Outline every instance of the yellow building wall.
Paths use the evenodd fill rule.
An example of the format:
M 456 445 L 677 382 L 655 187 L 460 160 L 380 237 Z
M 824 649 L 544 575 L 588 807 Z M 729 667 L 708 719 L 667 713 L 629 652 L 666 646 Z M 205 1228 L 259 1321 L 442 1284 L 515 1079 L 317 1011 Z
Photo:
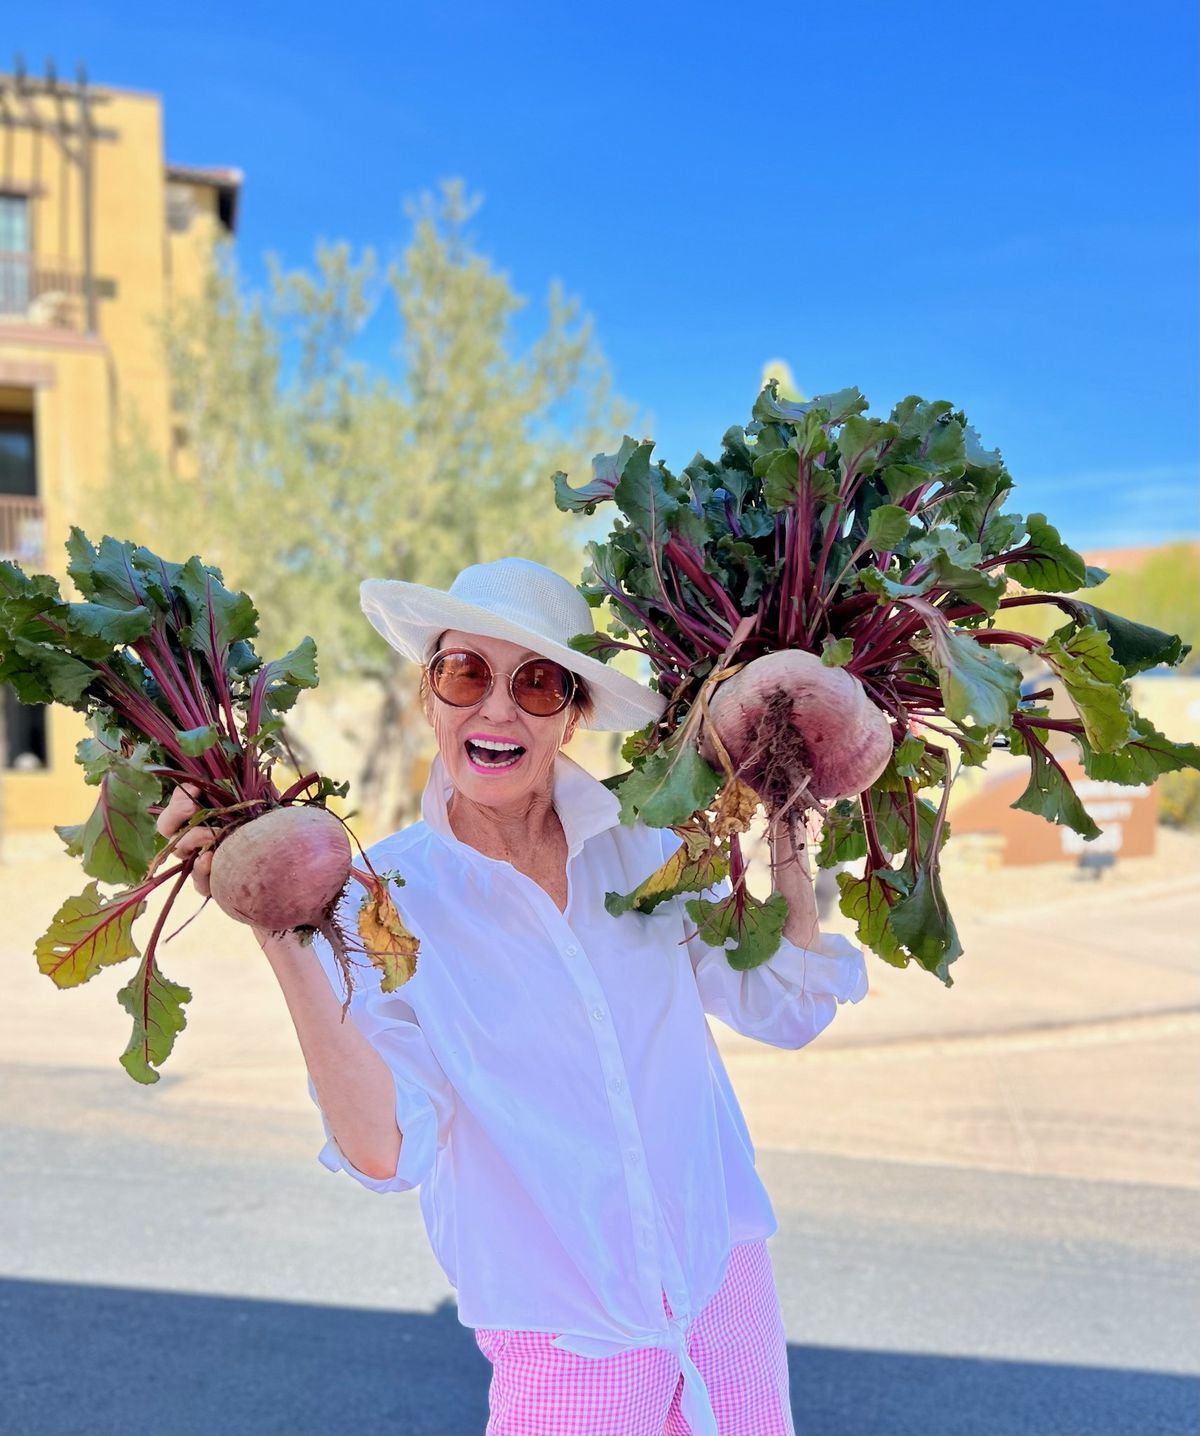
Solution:
M 99 329 L 111 352 L 117 379 L 117 407 L 122 420 L 130 419 L 135 409 L 141 414 L 156 452 L 169 453 L 168 383 L 157 326 L 166 312 L 167 294 L 164 256 L 165 202 L 161 108 L 157 97 L 108 91 L 112 100 L 100 110 L 104 124 L 119 131 L 119 139 L 96 145 L 94 266 L 99 277 L 115 281 L 115 297 L 100 300 Z
M 0 190 L 29 194 L 30 244 L 38 268 L 60 267 L 76 289 L 66 300 L 35 304 L 27 315 L 0 315 L 0 409 L 34 411 L 39 494 L 46 522 L 43 562 L 21 564 L 25 571 L 52 573 L 68 600 L 78 597 L 66 575 L 66 541 L 75 523 L 96 543 L 102 535 L 95 528 L 96 499 L 111 481 L 112 448 L 136 417 L 155 451 L 169 464 L 173 453 L 169 386 L 160 330 L 173 298 L 199 298 L 216 235 L 223 232 L 214 186 L 168 180 L 163 152 L 162 110 L 158 96 L 96 86 L 92 124 L 116 134 L 93 141 L 92 264 L 97 291 L 97 334 L 86 334 L 86 304 L 77 287 L 85 268 L 81 223 L 83 196 L 79 168 L 63 158 L 56 140 L 46 131 L 5 128 Z M 92 811 L 96 796 L 75 762 L 75 746 L 87 733 L 83 715 L 57 704 L 46 710 L 47 768 L 29 771 L 0 769 L 5 831 L 58 842 L 53 825 L 80 822 Z M 192 219 L 185 229 L 170 229 L 167 218 L 168 185 L 190 195 Z M 60 112 L 51 96 L 29 97 L 33 113 L 48 123 Z M 77 124 L 76 105 L 68 95 L 61 114 Z M 52 323 L 50 310 L 70 321 L 66 327 Z
M 202 297 L 204 279 L 210 267 L 215 244 L 225 233 L 218 214 L 218 196 L 214 186 L 188 183 L 176 180 L 167 187 L 175 194 L 178 203 L 189 210 L 191 217 L 186 229 L 168 228 L 166 232 L 165 263 L 167 280 L 172 303 L 195 301 Z
M 65 546 L 72 524 L 88 511 L 88 496 L 106 483 L 111 436 L 112 391 L 108 359 L 104 344 L 78 336 L 72 343 L 47 341 L 23 346 L 23 358 L 53 366 L 54 380 L 34 390 L 34 415 L 40 486 L 44 509 L 46 544 L 43 564 L 35 570 L 56 577 L 66 598 L 77 597 L 66 575 L 68 558 Z M 84 784 L 75 760 L 75 745 L 88 734 L 83 715 L 60 705 L 50 705 L 46 712 L 47 768 L 33 771 L 5 771 L 5 824 L 10 831 L 32 829 L 52 832 L 53 824 L 81 822 L 93 808 L 96 794 Z M 0 340 L 0 359 L 4 358 L 4 344 Z

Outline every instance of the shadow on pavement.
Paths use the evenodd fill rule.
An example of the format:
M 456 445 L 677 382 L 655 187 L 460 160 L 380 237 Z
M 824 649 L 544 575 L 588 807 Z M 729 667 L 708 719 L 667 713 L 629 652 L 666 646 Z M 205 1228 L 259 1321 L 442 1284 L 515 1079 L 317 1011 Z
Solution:
M 1110 1436 L 1193 1435 L 1200 1406 L 1200 1380 L 1187 1376 L 1113 1368 L 917 1354 L 800 1347 L 788 1346 L 792 1404 L 797 1436 Z
M 430 1315 L 12 1279 L 0 1281 L 0 1436 L 352 1436 L 479 1436 L 486 1423 L 490 1368 L 449 1302 Z M 1200 1382 L 1191 1377 L 1103 1368 L 790 1346 L 789 1359 L 797 1436 L 993 1436 L 1194 1433 Z

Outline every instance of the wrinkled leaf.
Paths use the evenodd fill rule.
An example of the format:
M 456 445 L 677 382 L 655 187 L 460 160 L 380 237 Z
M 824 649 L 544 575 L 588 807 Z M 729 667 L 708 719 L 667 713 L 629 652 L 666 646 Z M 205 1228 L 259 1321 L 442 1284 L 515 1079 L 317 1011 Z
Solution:
M 211 567 L 205 565 L 194 555 L 182 568 L 176 586 L 186 600 L 192 622 L 179 628 L 179 638 L 182 643 L 201 652 L 214 653 L 236 641 L 248 639 L 257 633 L 257 612 L 247 594 L 226 590 Z
M 707 947 L 724 948 L 730 966 L 741 971 L 749 970 L 768 960 L 778 949 L 788 913 L 787 901 L 781 892 L 773 892 L 765 902 L 746 894 L 739 925 L 735 895 L 731 894 L 721 900 L 693 899 L 686 903 L 687 912 L 696 924 L 699 938 Z
M 387 889 L 371 884 L 359 905 L 356 923 L 366 956 L 381 973 L 380 990 L 390 992 L 405 984 L 416 972 L 419 946 L 418 939 L 407 929 Z
M 707 808 L 721 787 L 723 779 L 701 756 L 693 744 L 686 742 L 681 746 L 659 748 L 626 778 L 618 790 L 621 822 L 629 826 L 639 819 L 649 827 L 668 827 L 682 825 L 698 811 Z
M 824 870 L 865 857 L 868 850 L 859 800 L 837 800 L 827 811 L 823 824 L 821 841 L 816 857 L 818 866 Z
M 302 688 L 317 687 L 316 650 L 314 640 L 307 635 L 295 648 L 281 658 L 263 665 L 254 679 L 254 691 L 263 693 L 263 711 L 278 714 L 291 710 Z
M 884 504 L 877 507 L 871 512 L 868 522 L 866 540 L 870 547 L 877 552 L 881 552 L 893 549 L 907 536 L 911 521 L 910 517 L 904 509 L 894 504 Z
M 682 840 L 679 846 L 662 865 L 628 894 L 608 892 L 605 898 L 605 910 L 614 916 L 633 910 L 647 914 L 660 904 L 681 893 L 702 891 L 712 886 L 727 875 L 728 865 L 724 854 L 711 843 L 706 834 L 695 829 L 675 828 Z
M 770 378 L 753 406 L 753 419 L 759 422 L 775 422 L 798 423 L 809 413 L 818 410 L 827 416 L 826 422 L 836 426 L 851 415 L 860 413 L 868 407 L 868 401 L 856 387 L 850 387 L 805 401 L 789 401 L 778 396 L 778 382 Z
M 713 832 L 719 839 L 747 831 L 760 803 L 759 795 L 739 777 L 726 781 L 712 806 L 713 816 Z
M 877 594 L 881 603 L 889 603 L 895 600 L 919 596 L 929 591 L 938 581 L 936 573 L 930 572 L 925 574 L 915 583 L 909 584 L 885 574 L 874 568 L 867 567 L 858 571 L 856 576 L 858 584 L 865 590 Z
M 135 546 L 105 535 L 97 549 L 78 526 L 72 524 L 67 545 L 69 560 L 66 571 L 83 597 L 108 608 L 122 610 L 130 610 L 144 607 L 148 599 L 142 576 L 133 561 Z
M 145 898 L 131 903 L 123 893 L 111 898 L 101 894 L 97 882 L 91 882 L 82 893 L 66 900 L 56 913 L 50 926 L 34 945 L 38 968 L 61 988 L 81 985 L 102 968 L 138 955 L 140 950 L 132 939 L 132 925 L 146 908 Z
M 1082 721 L 1088 744 L 1097 752 L 1108 753 L 1123 746 L 1134 734 L 1133 713 L 1128 704 L 1123 669 L 1113 658 L 1107 635 L 1092 625 L 1076 628 L 1073 624 L 1057 630 L 1037 652 L 1062 681 Z
M 1040 742 L 1025 743 L 1019 730 L 1014 729 L 1011 735 L 1011 750 L 1016 755 L 1027 754 L 1032 762 L 1027 789 L 1010 805 L 1015 809 L 1030 812 L 1054 824 L 1070 827 L 1088 841 L 1100 835 L 1101 830 L 1086 810 L 1066 775 Z
M 906 968 L 910 959 L 890 927 L 891 904 L 900 898 L 897 887 L 898 875 L 890 874 L 887 880 L 873 871 L 858 879 L 845 871 L 836 876 L 840 893 L 840 908 L 843 915 L 856 924 L 856 935 L 860 943 L 869 948 L 891 965 Z
M 133 1079 L 145 1085 L 159 1081 L 160 1073 L 154 1069 L 162 1065 L 172 1050 L 176 1035 L 187 1025 L 183 1004 L 191 1000 L 191 990 L 164 977 L 150 957 L 143 960 L 134 976 L 117 994 L 118 1000 L 133 1019 L 133 1029 L 129 1044 L 119 1060 Z
M 47 704 L 58 702 L 74 708 L 89 707 L 88 691 L 95 678 L 95 670 L 91 664 L 51 646 L 15 636 L 0 655 L 0 681 L 10 684 L 20 702 L 27 704 Z
M 948 716 L 960 724 L 973 724 L 986 729 L 1007 728 L 1012 713 L 1020 698 L 1021 671 L 966 634 L 954 632 L 939 626 L 930 635 L 913 637 L 913 647 L 929 659 L 937 673 Z
M 629 521 L 648 534 L 653 529 L 660 543 L 665 539 L 667 524 L 674 510 L 680 506 L 680 499 L 667 493 L 662 465 L 651 462 L 652 441 L 644 441 L 635 448 L 624 463 L 620 478 L 614 491 L 614 498 L 621 511 Z
M 1056 600 L 1058 606 L 1072 615 L 1081 626 L 1095 626 L 1106 633 L 1114 660 L 1124 669 L 1127 678 L 1160 664 L 1177 665 L 1192 650 L 1179 637 L 1133 621 L 1079 600 L 1069 598 Z
M 879 419 L 853 414 L 845 420 L 838 437 L 838 445 L 844 480 L 854 474 L 869 470 L 878 460 L 886 445 L 896 438 L 899 431 L 893 423 Z
M 821 660 L 824 665 L 837 668 L 845 666 L 853 658 L 854 644 L 852 637 L 845 637 L 837 640 L 830 636 L 824 640 L 821 656 Z
M 134 884 L 144 879 L 151 861 L 166 843 L 155 827 L 155 816 L 148 810 L 162 795 L 162 782 L 137 766 L 136 762 L 114 757 L 99 779 L 100 792 L 94 810 L 85 823 L 71 826 L 56 825 L 55 829 L 63 840 L 69 855 L 82 858 L 85 872 L 103 882 L 118 885 Z
M 795 501 L 798 491 L 801 458 L 791 447 L 775 452 L 763 476 L 763 501 L 769 511 L 776 512 L 789 508 Z
M 940 526 L 910 545 L 912 557 L 929 561 L 936 586 L 947 588 L 990 612 L 994 612 L 1005 592 L 1006 582 L 1003 576 L 989 573 L 975 567 L 983 558 L 981 545 L 967 540 L 958 530 L 947 526 Z
M 1085 771 L 1090 778 L 1128 785 L 1149 785 L 1161 774 L 1184 769 L 1200 769 L 1200 746 L 1191 743 L 1173 742 L 1160 733 L 1148 719 L 1133 713 L 1134 736 L 1118 750 L 1108 753 L 1097 752 L 1083 739 L 1077 738 Z
M 590 482 L 576 489 L 569 487 L 566 473 L 556 472 L 553 477 L 555 501 L 559 510 L 592 514 L 596 504 L 612 498 L 625 464 L 638 446 L 638 441 L 624 435 L 619 451 L 614 455 L 597 454 L 592 461 L 593 476 Z
M 937 867 L 933 864 L 920 866 L 912 891 L 893 905 L 890 915 L 890 928 L 895 937 L 916 959 L 921 966 L 935 975 L 948 987 L 952 985 L 948 967 L 963 951 L 942 887 Z
M 880 472 L 880 477 L 892 502 L 897 503 L 920 486 L 930 481 L 930 475 L 927 469 L 915 464 L 898 463 L 886 465 Z
M 1006 566 L 1007 575 L 1026 588 L 1038 591 L 1070 593 L 1086 585 L 1087 579 L 1086 566 L 1082 557 L 1062 541 L 1058 532 L 1042 514 L 1030 514 L 1026 522 L 1028 537 L 1023 547 L 1033 550 L 1032 556 Z

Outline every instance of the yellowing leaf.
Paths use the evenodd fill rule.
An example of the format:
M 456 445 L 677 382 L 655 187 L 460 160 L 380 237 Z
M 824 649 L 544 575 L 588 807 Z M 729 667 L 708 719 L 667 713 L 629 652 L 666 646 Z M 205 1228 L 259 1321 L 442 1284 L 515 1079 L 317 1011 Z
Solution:
M 371 886 L 359 907 L 356 926 L 364 944 L 365 955 L 383 974 L 380 985 L 381 991 L 390 992 L 403 985 L 416 973 L 419 942 L 406 928 L 386 888 Z
M 80 895 L 69 898 L 61 906 L 48 929 L 34 946 L 38 967 L 61 988 L 82 984 L 102 968 L 140 954 L 131 934 L 132 924 L 146 907 L 145 898 L 132 903 L 126 893 L 110 898 L 100 894 L 98 882 L 91 882 Z
M 703 891 L 727 875 L 727 863 L 725 857 L 703 831 L 679 827 L 673 829 L 684 841 L 667 860 L 629 894 L 606 893 L 605 910 L 615 917 L 634 909 L 648 914 L 659 904 L 683 892 Z
M 747 831 L 760 802 L 757 792 L 741 779 L 735 778 L 725 784 L 715 801 L 713 807 L 715 818 L 713 829 L 716 836 L 720 838 Z

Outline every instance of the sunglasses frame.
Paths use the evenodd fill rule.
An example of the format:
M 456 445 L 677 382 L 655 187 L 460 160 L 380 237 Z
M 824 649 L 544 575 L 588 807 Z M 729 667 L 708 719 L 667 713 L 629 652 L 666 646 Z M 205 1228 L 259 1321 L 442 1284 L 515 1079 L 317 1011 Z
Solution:
M 459 646 L 454 646 L 436 651 L 424 666 L 430 686 L 430 690 L 439 701 L 456 708 L 474 707 L 483 702 L 493 691 L 497 675 L 496 671 L 487 659 L 475 650 Z M 550 717 L 562 712 L 574 699 L 578 691 L 579 680 L 572 670 L 554 660 L 537 656 L 524 660 L 508 674 L 508 691 L 515 705 L 529 717 Z M 562 703 L 556 708 L 547 713 L 531 712 L 522 705 L 514 690 L 515 676 L 530 663 L 552 663 L 570 678 L 570 689 Z M 437 690 L 433 675 L 434 666 L 441 658 L 452 654 L 466 654 L 482 663 L 489 673 L 489 679 L 485 691 L 472 703 L 456 704 L 442 696 Z

